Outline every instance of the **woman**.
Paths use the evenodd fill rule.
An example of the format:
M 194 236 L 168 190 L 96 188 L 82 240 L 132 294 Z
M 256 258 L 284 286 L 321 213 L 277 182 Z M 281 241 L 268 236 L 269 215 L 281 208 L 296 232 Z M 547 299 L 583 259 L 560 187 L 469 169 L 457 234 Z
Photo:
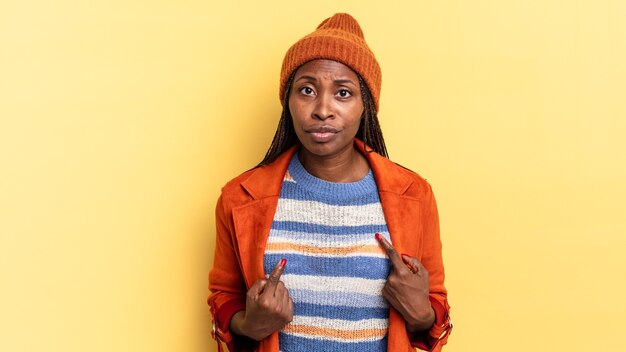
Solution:
M 231 351 L 413 351 L 414 347 L 437 352 L 446 342 L 451 327 L 448 312 L 436 204 L 429 184 L 418 175 L 389 161 L 377 117 L 381 78 L 380 67 L 366 43 L 357 21 L 348 14 L 337 14 L 322 22 L 314 32 L 304 37 L 289 49 L 283 62 L 280 83 L 280 95 L 283 111 L 273 143 L 259 166 L 235 178 L 224 187 L 216 207 L 217 233 L 214 266 L 209 275 L 209 303 L 214 319 L 213 337 L 225 343 Z

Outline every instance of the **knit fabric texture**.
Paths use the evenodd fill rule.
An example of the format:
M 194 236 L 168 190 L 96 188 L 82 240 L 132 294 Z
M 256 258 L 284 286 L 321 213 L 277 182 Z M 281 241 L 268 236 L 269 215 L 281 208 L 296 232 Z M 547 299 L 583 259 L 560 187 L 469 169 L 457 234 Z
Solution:
M 307 351 L 386 351 L 389 305 L 382 295 L 382 290 L 390 270 L 390 262 L 375 239 L 375 232 L 389 239 L 389 234 L 372 171 L 362 180 L 351 183 L 333 183 L 316 178 L 306 171 L 295 154 L 291 161 L 284 179 L 276 211 L 266 247 L 264 262 L 265 272 L 269 273 L 282 258 L 288 259 L 285 270 L 281 277 L 294 303 L 294 319 L 279 332 L 279 345 L 282 352 Z
M 307 35 L 291 46 L 283 60 L 280 78 L 279 98 L 282 104 L 285 96 L 286 84 L 291 74 L 300 66 L 307 62 L 317 59 L 327 59 L 341 62 L 359 74 L 364 80 L 371 93 L 378 113 L 380 92 L 382 81 L 381 69 L 373 53 L 365 41 L 363 33 L 357 21 L 347 13 L 338 13 L 324 20 L 315 31 Z

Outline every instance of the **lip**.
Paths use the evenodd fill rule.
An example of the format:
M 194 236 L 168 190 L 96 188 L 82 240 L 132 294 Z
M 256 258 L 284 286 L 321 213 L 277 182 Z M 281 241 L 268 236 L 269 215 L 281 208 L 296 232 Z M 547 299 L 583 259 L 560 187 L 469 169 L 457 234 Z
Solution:
M 314 127 L 306 129 L 305 128 L 305 132 L 309 134 L 315 142 L 322 143 L 330 141 L 339 131 L 335 128 L 330 126 L 320 126 L 318 127 Z
M 318 126 L 312 127 L 305 129 L 305 132 L 312 133 L 335 133 L 340 132 L 335 128 L 331 126 L 325 125 L 323 126 Z

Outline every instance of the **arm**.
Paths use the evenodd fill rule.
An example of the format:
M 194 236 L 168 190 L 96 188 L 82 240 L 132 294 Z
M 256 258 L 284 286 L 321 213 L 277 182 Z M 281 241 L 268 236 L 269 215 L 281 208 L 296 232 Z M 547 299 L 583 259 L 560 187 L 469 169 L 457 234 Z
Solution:
M 216 245 L 214 266 L 209 275 L 209 288 L 212 292 L 208 299 L 213 317 L 213 336 L 218 342 L 218 350 L 222 351 L 220 341 L 225 342 L 230 351 L 253 351 L 260 341 L 284 326 L 291 321 L 293 312 L 293 303 L 280 277 L 285 268 L 286 260 L 281 260 L 267 278 L 258 279 L 247 289 L 233 244 L 234 240 L 234 233 L 230 215 L 224 215 L 230 213 L 224 205 L 224 199 L 220 197 L 216 210 L 217 228 Z
M 404 254 L 399 254 L 393 246 L 382 236 L 376 234 L 377 239 L 391 261 L 391 270 L 382 291 L 384 297 L 402 316 L 406 324 L 407 333 L 412 346 L 429 351 L 440 351 L 445 342 L 450 329 L 446 297 L 447 293 L 443 284 L 444 275 L 441 254 L 441 246 L 436 207 L 432 193 L 428 187 L 427 197 L 421 200 L 422 209 L 418 233 L 421 238 L 422 249 L 421 253 L 421 261 L 417 258 Z
M 411 333 L 410 338 L 412 346 L 423 350 L 436 352 L 441 350 L 442 346 L 446 344 L 450 332 L 452 328 L 449 315 L 450 308 L 447 301 L 447 291 L 444 286 L 444 279 L 445 277 L 442 256 L 442 246 L 440 236 L 438 213 L 435 199 L 432 190 L 429 185 L 428 191 L 424 198 L 422 230 L 422 237 L 423 249 L 421 259 L 421 263 L 429 275 L 429 300 L 435 315 L 435 320 L 431 327 L 427 330 L 420 332 Z
M 250 340 L 231 334 L 230 327 L 231 318 L 238 312 L 245 310 L 246 285 L 239 266 L 239 262 L 231 240 L 234 235 L 233 224 L 224 203 L 224 199 L 221 195 L 216 204 L 216 240 L 213 266 L 209 274 L 209 289 L 212 293 L 207 297 L 213 319 L 212 337 L 218 341 L 218 351 L 221 351 L 221 342 L 225 343 L 230 351 L 244 350 L 245 346 L 253 347 L 254 343 Z

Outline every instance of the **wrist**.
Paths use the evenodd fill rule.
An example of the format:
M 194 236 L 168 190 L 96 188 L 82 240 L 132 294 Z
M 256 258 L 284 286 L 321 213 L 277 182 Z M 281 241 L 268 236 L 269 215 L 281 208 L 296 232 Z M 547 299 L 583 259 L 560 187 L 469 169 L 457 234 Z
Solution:
M 406 328 L 408 332 L 414 333 L 427 330 L 431 328 L 435 321 L 436 317 L 434 309 L 429 305 L 427 312 L 424 314 L 419 315 L 414 319 L 406 320 Z
M 232 317 L 229 326 L 229 330 L 233 333 L 237 335 L 243 336 L 247 336 L 244 331 L 244 327 L 243 327 L 245 319 L 245 311 L 242 310 L 235 313 Z
M 251 328 L 249 325 L 247 325 L 251 323 L 246 320 L 246 311 L 240 311 L 234 314 L 229 327 L 231 333 L 236 335 L 246 337 L 256 341 L 259 341 L 266 337 L 261 330 L 261 331 L 253 325 Z

